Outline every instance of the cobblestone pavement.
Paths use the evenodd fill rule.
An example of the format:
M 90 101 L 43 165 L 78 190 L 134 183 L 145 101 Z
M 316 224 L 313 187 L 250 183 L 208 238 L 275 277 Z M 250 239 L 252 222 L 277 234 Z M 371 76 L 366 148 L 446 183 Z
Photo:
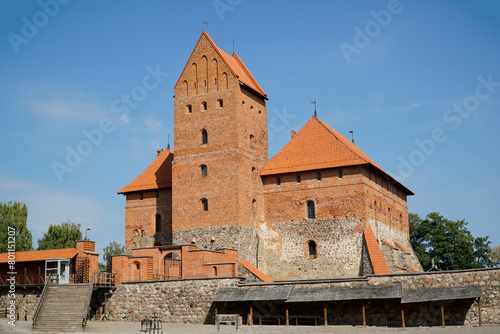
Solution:
M 330 327 L 318 326 L 242 326 L 239 333 L 244 334 L 272 334 L 291 333 L 295 334 L 338 333 L 385 334 L 390 333 L 427 334 L 425 333 L 448 334 L 464 334 L 468 333 L 489 334 L 500 334 L 500 326 L 466 327 L 449 326 L 445 328 L 437 327 L 413 327 L 404 329 L 402 328 L 380 327 L 344 326 L 328 326 Z M 92 321 L 88 323 L 86 333 L 112 333 L 123 334 L 140 333 L 140 323 L 136 322 L 98 322 Z M 163 323 L 163 334 L 213 334 L 217 333 L 217 326 L 211 325 L 167 324 Z M 25 333 L 30 333 L 35 334 L 42 333 L 47 334 L 47 332 L 35 332 L 31 330 L 31 322 L 21 321 L 16 322 L 16 327 L 7 324 L 7 319 L 0 319 L 0 333 L 10 333 L 14 334 Z M 235 326 L 221 326 L 221 333 L 228 334 L 235 333 Z

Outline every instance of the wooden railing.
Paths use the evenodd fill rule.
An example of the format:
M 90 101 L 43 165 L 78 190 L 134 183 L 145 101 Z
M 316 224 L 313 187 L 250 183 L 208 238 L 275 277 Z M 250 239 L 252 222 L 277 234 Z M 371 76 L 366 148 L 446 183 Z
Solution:
M 52 283 L 52 278 L 53 274 L 51 273 L 50 272 L 46 278 L 45 283 L 45 284 L 38 303 L 34 313 L 32 323 L 32 327 L 34 327 L 36 321 L 39 313 L 41 309 L 43 303 L 48 289 L 50 284 Z
M 82 322 L 82 327 L 84 330 L 85 332 L 86 323 L 89 317 L 90 309 L 90 304 L 93 291 L 94 283 L 94 274 L 92 274 L 92 278 L 90 282 L 86 300 L 85 309 Z
M 93 273 L 92 274 L 92 279 L 90 279 L 94 282 L 94 286 L 99 287 L 114 287 L 115 285 L 116 279 L 116 275 L 115 273 L 103 272 L 95 272 Z
M 44 285 L 45 283 L 45 277 L 42 275 L 15 275 L 15 284 L 18 285 Z M 0 278 L 0 286 L 3 286 L 10 285 L 11 282 L 6 280 L 11 278 L 13 276 L 9 275 L 1 275 Z

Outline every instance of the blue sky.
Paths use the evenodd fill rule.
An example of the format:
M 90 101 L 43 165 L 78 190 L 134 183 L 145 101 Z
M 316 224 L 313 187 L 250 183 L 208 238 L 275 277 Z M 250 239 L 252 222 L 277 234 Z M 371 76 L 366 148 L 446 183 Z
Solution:
M 97 1 L 67 0 L 15 1 L 0 2 L 0 201 L 23 201 L 29 206 L 28 226 L 36 242 L 49 226 L 70 220 L 92 230 L 88 236 L 96 242 L 99 251 L 111 241 L 124 242 L 124 197 L 115 193 L 140 174 L 155 158 L 155 149 L 167 147 L 168 136 L 173 137 L 173 87 L 208 20 L 208 32 L 219 47 L 231 54 L 234 38 L 236 51 L 268 95 L 268 116 L 270 123 L 270 158 L 287 143 L 291 130 L 299 130 L 312 115 L 314 108 L 310 101 L 317 99 L 318 116 L 347 138 L 354 129 L 355 143 L 379 165 L 416 194 L 408 200 L 409 210 L 423 216 L 436 210 L 449 219 L 465 219 L 474 236 L 489 235 L 493 246 L 500 245 L 499 165 L 500 127 L 500 4 L 496 1 L 266 1 L 235 0 L 183 1 Z M 118 100 L 132 93 L 136 98 L 126 114 Z M 150 72 L 157 72 L 155 84 L 145 90 L 143 80 Z M 81 154 L 66 159 L 71 150 Z

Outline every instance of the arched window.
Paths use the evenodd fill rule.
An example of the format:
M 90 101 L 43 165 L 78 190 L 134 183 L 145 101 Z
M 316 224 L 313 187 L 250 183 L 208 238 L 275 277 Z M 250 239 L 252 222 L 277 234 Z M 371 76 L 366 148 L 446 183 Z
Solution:
M 204 128 L 201 132 L 201 141 L 202 145 L 207 144 L 208 142 L 208 134 L 206 130 Z
M 207 106 L 207 102 L 202 102 L 202 110 L 205 111 L 206 111 L 208 107 Z
M 203 211 L 208 211 L 208 200 L 206 198 L 202 198 L 201 201 L 203 209 Z
M 257 209 L 257 204 L 256 199 L 253 199 L 252 202 L 252 213 L 255 214 Z
M 317 247 L 315 241 L 311 240 L 307 242 L 308 254 L 309 259 L 312 259 L 317 258 Z
M 315 205 L 313 201 L 308 201 L 307 204 L 307 218 L 310 219 L 315 219 Z
M 250 147 L 253 148 L 254 146 L 254 135 L 252 134 L 251 133 L 249 137 Z
M 221 99 L 218 100 L 219 108 L 223 108 L 223 100 Z
M 156 216 L 156 232 L 161 232 L 161 216 L 162 215 L 158 214 Z
M 213 273 L 213 277 L 217 277 L 217 267 L 215 266 L 212 267 Z
M 187 105 L 187 111 L 188 113 L 192 113 L 192 106 L 191 105 Z
M 202 165 L 200 166 L 201 170 L 202 177 L 206 177 L 207 175 L 207 167 L 206 165 Z
M 166 275 L 167 276 L 163 278 L 165 279 L 176 279 L 181 277 L 182 265 L 180 257 L 178 254 L 172 252 L 167 254 L 164 258 L 163 262 L 164 266 L 164 275 Z

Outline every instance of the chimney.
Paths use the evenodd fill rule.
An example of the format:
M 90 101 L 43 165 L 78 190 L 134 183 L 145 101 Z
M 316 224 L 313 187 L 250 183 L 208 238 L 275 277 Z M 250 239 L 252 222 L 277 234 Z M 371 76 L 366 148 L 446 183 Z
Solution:
M 293 129 L 291 132 L 291 138 L 293 139 L 296 135 L 297 134 Z
M 159 149 L 155 152 L 157 152 L 157 157 L 158 157 L 162 154 L 164 150 L 163 149 Z

